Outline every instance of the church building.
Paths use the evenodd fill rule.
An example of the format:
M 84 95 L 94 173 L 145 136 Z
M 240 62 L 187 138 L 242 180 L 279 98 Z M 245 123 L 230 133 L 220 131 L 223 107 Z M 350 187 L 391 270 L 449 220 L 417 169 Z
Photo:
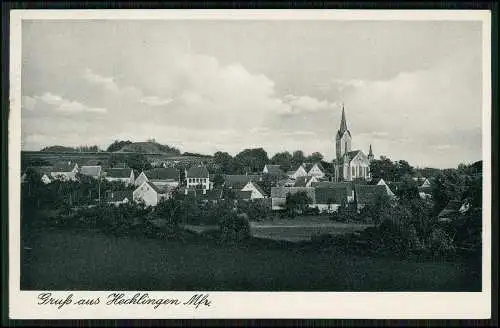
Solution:
M 371 145 L 370 146 L 368 156 L 361 150 L 351 150 L 351 145 L 352 137 L 350 132 L 347 127 L 344 107 L 342 105 L 342 114 L 340 128 L 337 132 L 336 137 L 336 157 L 333 161 L 334 171 L 334 179 L 336 182 L 349 181 L 360 179 L 371 180 L 370 171 L 370 163 L 374 158 Z

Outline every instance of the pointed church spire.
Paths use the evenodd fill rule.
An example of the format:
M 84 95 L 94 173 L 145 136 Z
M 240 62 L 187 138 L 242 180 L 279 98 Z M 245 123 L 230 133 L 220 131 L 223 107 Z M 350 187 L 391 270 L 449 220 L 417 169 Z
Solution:
M 370 155 L 368 156 L 373 155 L 372 149 L 372 145 L 370 143 L 369 150 L 369 151 L 368 155 Z
M 346 130 L 347 132 L 347 125 L 345 115 L 344 105 L 342 102 L 342 113 L 340 129 L 340 134 L 343 134 Z

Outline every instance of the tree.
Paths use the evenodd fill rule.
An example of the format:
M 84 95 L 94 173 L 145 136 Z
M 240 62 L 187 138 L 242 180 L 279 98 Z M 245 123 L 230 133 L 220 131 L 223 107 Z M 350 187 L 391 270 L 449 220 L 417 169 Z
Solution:
M 317 162 L 321 162 L 323 160 L 324 156 L 319 152 L 313 152 L 309 157 L 308 155 L 307 161 L 314 163 Z
M 299 150 L 297 150 L 293 152 L 292 159 L 292 165 L 297 166 L 305 162 L 305 157 L 303 151 Z
M 269 161 L 267 153 L 263 148 L 257 148 L 253 149 L 246 149 L 242 151 L 235 156 L 235 162 L 241 165 L 245 173 L 249 173 L 259 171 L 263 170 L 262 169 Z
M 118 151 L 127 145 L 132 144 L 132 142 L 128 140 L 127 141 L 123 141 L 115 140 L 107 149 L 106 151 L 109 152 L 113 152 Z
M 396 192 L 396 195 L 401 199 L 405 199 L 409 200 L 412 199 L 419 198 L 419 194 L 418 187 L 416 183 L 412 178 L 411 176 L 407 175 L 406 175 L 401 179 L 401 183 L 399 187 Z
M 214 164 L 215 164 L 219 167 L 219 171 L 228 174 L 232 174 L 234 171 L 234 161 L 233 157 L 226 152 L 221 152 L 219 151 L 214 154 Z
M 125 162 L 128 166 L 129 167 L 140 172 L 146 170 L 150 169 L 152 168 L 151 164 L 147 159 L 145 155 L 137 153 L 131 153 L 133 154 L 128 154 L 125 158 Z
M 289 171 L 291 169 L 292 165 L 292 154 L 291 154 L 287 151 L 283 152 L 279 152 L 274 155 L 271 159 L 271 163 L 276 165 L 280 165 L 281 169 L 285 172 Z
M 293 217 L 296 214 L 302 214 L 307 207 L 308 207 L 308 205 L 312 203 L 312 200 L 305 191 L 301 191 L 293 194 L 289 193 L 288 193 L 286 197 L 285 207 L 290 215 Z
M 216 174 L 214 177 L 213 181 L 214 187 L 221 187 L 224 183 L 224 179 L 222 175 L 220 174 Z

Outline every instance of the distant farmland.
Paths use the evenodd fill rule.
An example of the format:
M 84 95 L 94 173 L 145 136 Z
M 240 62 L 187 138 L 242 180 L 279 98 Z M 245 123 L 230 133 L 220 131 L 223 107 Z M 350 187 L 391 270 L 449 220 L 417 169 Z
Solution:
M 122 155 L 133 154 L 133 153 L 122 152 L 118 153 L 112 152 L 59 152 L 25 151 L 21 151 L 21 164 L 24 168 L 23 163 L 27 163 L 39 160 L 45 161 L 52 165 L 58 162 L 65 161 L 70 161 L 83 164 L 93 161 L 94 162 L 101 162 L 104 166 L 112 154 Z M 211 158 L 191 156 L 184 156 L 180 155 L 172 156 L 172 154 L 152 153 L 143 153 L 141 154 L 147 157 L 149 161 L 155 161 L 176 162 L 188 164 L 198 162 L 202 160 L 205 162 L 211 162 Z

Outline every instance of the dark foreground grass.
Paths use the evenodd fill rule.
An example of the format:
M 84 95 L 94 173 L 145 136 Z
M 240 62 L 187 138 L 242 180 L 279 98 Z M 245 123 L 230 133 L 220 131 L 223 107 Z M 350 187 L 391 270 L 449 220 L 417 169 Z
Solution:
M 409 262 L 398 260 L 352 256 L 335 250 L 322 251 L 285 242 L 255 241 L 248 247 L 238 248 L 217 246 L 204 240 L 184 242 L 159 240 L 135 237 L 114 237 L 99 232 L 59 230 L 46 229 L 27 234 L 22 248 L 21 289 L 26 290 L 185 290 L 228 291 L 481 291 L 480 265 L 464 262 Z

